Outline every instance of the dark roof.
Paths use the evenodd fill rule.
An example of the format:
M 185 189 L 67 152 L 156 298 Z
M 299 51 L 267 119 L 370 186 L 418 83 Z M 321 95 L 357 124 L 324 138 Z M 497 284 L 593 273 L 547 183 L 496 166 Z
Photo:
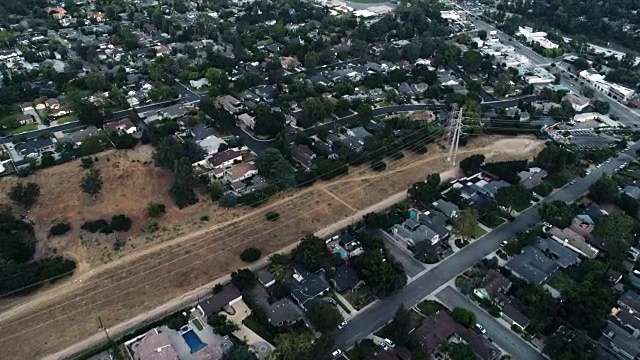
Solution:
M 521 312 L 517 304 L 513 302 L 506 304 L 502 307 L 501 312 L 516 323 L 524 328 L 528 327 L 530 323 L 530 319 Z
M 598 341 L 601 345 L 614 353 L 621 353 L 625 358 L 632 359 L 636 359 L 640 354 L 640 341 L 630 332 L 609 321 L 606 327 Z
M 490 269 L 487 273 L 483 279 L 482 284 L 486 291 L 488 295 L 492 298 L 499 292 L 502 290 L 507 290 L 511 285 L 511 281 L 505 277 L 500 273 L 494 269 Z
M 37 153 L 41 149 L 53 145 L 53 142 L 51 138 L 45 137 L 47 138 L 38 138 L 27 140 L 26 142 L 22 143 L 16 145 L 15 148 L 20 154 L 25 155 L 32 153 Z
M 232 284 L 230 283 L 225 285 L 219 293 L 215 294 L 210 297 L 200 301 L 198 304 L 206 316 L 220 312 L 223 308 L 231 302 L 237 299 L 242 297 L 241 292 Z
M 258 281 L 264 286 L 274 281 L 275 281 L 275 277 L 272 275 L 268 269 L 262 269 L 256 272 L 256 273 Z
M 441 343 L 448 340 L 456 331 L 458 325 L 446 311 L 438 311 L 423 319 L 421 326 L 415 329 L 413 335 L 425 351 L 429 353 L 436 349 L 439 345 Z
M 366 358 L 368 360 L 397 360 L 398 358 L 394 355 L 391 353 L 387 351 L 381 351 L 376 354 L 377 355 L 372 355 Z
M 271 304 L 265 311 L 267 314 L 269 321 L 272 325 L 290 324 L 296 322 L 302 318 L 302 313 L 296 306 L 289 298 L 284 298 Z
M 628 290 L 619 298 L 618 303 L 628 308 L 640 313 L 640 295 L 632 290 Z
M 291 149 L 292 155 L 294 159 L 305 167 L 309 167 L 312 163 L 315 156 L 315 154 L 307 145 L 301 144 L 303 145 L 293 145 Z
M 204 139 L 212 135 L 214 135 L 214 129 L 211 127 L 201 123 L 199 123 L 190 128 L 193 135 L 193 137 L 195 141 L 199 141 Z
M 355 246 L 359 246 L 360 244 L 355 236 L 348 232 L 344 232 L 339 235 L 339 244 L 346 248 L 350 248 Z
M 208 160 L 208 162 L 214 166 L 219 166 L 228 161 L 241 156 L 242 155 L 240 152 L 233 150 L 229 149 L 221 152 L 219 152 L 211 156 Z
M 344 264 L 337 267 L 335 275 L 332 279 L 333 284 L 338 291 L 341 291 L 353 289 L 360 281 L 360 280 L 355 269 L 348 265 Z
M 334 154 L 336 153 L 334 152 L 330 144 L 323 142 L 325 141 L 314 141 L 311 145 L 311 147 L 314 151 L 323 156 L 328 157 Z
M 301 278 L 300 281 L 292 277 L 288 282 L 288 285 L 291 291 L 291 295 L 300 305 L 306 309 L 309 309 L 309 305 L 316 297 L 320 296 L 330 288 L 324 277 L 318 274 L 310 272 L 297 265 L 293 267 L 295 272 Z
M 554 240 L 549 238 L 540 238 L 532 245 L 541 251 L 547 253 L 553 254 L 554 260 L 561 266 L 565 268 L 578 263 L 579 261 L 579 257 L 577 253 Z
M 543 252 L 532 246 L 527 246 L 523 249 L 522 253 L 514 257 L 506 264 L 506 268 L 510 270 L 530 283 L 534 285 L 540 285 L 549 278 L 549 276 L 556 272 L 559 267 L 559 265 L 554 261 L 545 256 Z

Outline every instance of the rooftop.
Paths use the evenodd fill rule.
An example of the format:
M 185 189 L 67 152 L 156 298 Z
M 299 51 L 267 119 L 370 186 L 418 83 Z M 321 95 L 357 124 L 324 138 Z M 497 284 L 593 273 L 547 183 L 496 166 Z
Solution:
M 512 258 L 506 265 L 506 267 L 518 276 L 535 285 L 540 285 L 550 277 L 554 273 L 558 270 L 559 267 L 557 263 L 545 256 L 543 252 L 532 246 L 528 246 L 523 249 L 522 253 Z

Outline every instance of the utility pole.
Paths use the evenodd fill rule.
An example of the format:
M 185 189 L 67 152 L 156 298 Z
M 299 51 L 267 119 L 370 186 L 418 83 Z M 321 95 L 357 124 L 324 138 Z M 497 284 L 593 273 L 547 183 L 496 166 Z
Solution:
M 107 338 L 109 343 L 113 343 L 112 342 L 108 333 L 108 331 L 104 326 L 100 316 L 98 316 L 98 319 L 100 324 L 100 328 L 103 329 Z
M 450 145 L 449 152 L 447 158 L 447 162 L 451 162 L 452 166 L 456 166 L 456 161 L 459 143 L 459 139 L 462 133 L 461 129 L 462 125 L 462 108 L 458 109 L 458 106 L 454 104 L 451 112 L 448 126 L 447 135 L 447 141 L 450 141 Z

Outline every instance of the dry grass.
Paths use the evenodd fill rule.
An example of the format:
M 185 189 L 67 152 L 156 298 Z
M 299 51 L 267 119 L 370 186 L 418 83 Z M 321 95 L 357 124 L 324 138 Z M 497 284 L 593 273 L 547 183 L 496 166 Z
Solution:
M 140 225 L 130 231 L 126 256 L 101 265 L 98 257 L 104 249 L 88 249 L 77 240 L 77 232 L 59 240 L 46 240 L 47 247 L 59 246 L 63 252 L 83 261 L 83 265 L 72 279 L 33 296 L 19 300 L 22 305 L 0 308 L 0 344 L 3 359 L 31 359 L 60 350 L 99 331 L 96 319 L 100 315 L 108 327 L 123 321 L 243 266 L 237 255 L 246 247 L 253 246 L 269 253 L 291 244 L 305 234 L 313 232 L 354 214 L 353 210 L 328 193 L 325 188 L 356 209 L 363 209 L 389 194 L 402 191 L 411 183 L 438 169 L 441 155 L 432 147 L 423 159 L 407 153 L 407 158 L 390 165 L 386 172 L 376 173 L 366 168 L 352 170 L 350 174 L 331 183 L 319 183 L 307 189 L 285 193 L 259 209 L 243 208 L 224 211 L 206 201 L 180 211 L 168 205 L 172 203 L 166 194 L 170 175 L 150 165 L 133 162 L 130 153 L 104 153 L 99 162 L 106 180 L 103 194 L 95 200 L 84 200 L 77 187 L 83 171 L 76 162 L 39 172 L 34 178 L 42 187 L 42 197 L 31 215 L 38 225 L 37 232 L 44 235 L 52 223 L 61 220 L 71 221 L 75 225 L 83 220 L 109 216 L 116 212 L 128 213 L 136 223 L 146 223 L 144 207 L 149 200 L 166 203 L 170 209 L 162 220 L 165 228 L 152 242 L 140 233 Z M 481 151 L 486 154 L 496 145 L 495 154 L 513 148 L 524 140 L 502 145 L 494 139 L 488 143 L 480 143 Z M 273 209 L 282 215 L 277 222 L 267 222 L 264 215 Z M 205 224 L 193 220 L 205 213 L 211 216 L 211 222 Z M 3 178 L 0 193 L 5 193 L 9 185 Z M 111 239 L 98 239 L 101 245 Z M 112 159 L 107 163 L 102 157 Z

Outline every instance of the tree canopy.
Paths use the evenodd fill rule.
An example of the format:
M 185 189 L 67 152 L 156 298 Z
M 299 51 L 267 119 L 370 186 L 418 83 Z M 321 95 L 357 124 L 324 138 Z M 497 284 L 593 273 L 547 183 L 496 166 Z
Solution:
M 324 334 L 331 333 L 335 331 L 340 323 L 343 319 L 342 316 L 336 307 L 327 301 L 316 301 L 311 308 L 308 314 L 309 319 L 315 330 L 316 330 Z
M 29 208 L 35 204 L 40 194 L 40 187 L 36 184 L 31 182 L 25 183 L 27 184 L 19 183 L 15 184 L 10 190 L 8 195 L 11 200 L 15 203 L 25 208 Z

